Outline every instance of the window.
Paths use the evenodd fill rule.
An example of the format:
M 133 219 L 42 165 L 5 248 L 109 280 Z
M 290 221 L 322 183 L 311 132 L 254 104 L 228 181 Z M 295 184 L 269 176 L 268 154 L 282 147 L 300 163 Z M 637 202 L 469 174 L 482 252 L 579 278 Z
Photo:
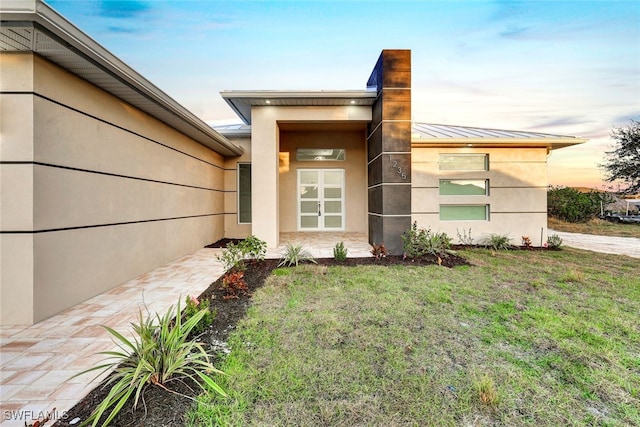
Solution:
M 442 170 L 471 171 L 487 171 L 489 166 L 488 161 L 488 154 L 439 154 L 439 169 Z
M 449 221 L 472 220 L 484 221 L 488 220 L 489 205 L 440 205 L 440 221 Z
M 296 151 L 296 157 L 297 161 L 345 161 L 345 149 L 338 149 L 312 148 L 298 148 Z
M 238 223 L 251 223 L 252 219 L 251 190 L 251 163 L 238 163 L 237 175 L 238 175 L 237 191 L 238 197 Z
M 440 180 L 439 185 L 439 194 L 442 195 L 488 195 L 489 184 L 488 180 Z

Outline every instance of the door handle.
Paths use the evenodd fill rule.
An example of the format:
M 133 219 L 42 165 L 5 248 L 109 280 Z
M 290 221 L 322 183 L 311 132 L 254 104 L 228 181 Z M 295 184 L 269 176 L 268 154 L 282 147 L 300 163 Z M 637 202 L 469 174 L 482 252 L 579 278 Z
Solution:
M 321 216 L 321 204 L 322 203 L 318 202 L 318 216 Z

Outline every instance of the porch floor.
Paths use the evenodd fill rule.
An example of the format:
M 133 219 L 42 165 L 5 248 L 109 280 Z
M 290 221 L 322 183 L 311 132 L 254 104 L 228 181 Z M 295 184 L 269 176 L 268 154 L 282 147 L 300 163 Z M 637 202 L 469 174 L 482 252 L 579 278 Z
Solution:
M 223 274 L 223 268 L 215 257 L 222 250 L 204 248 L 128 281 L 112 289 L 31 326 L 0 326 L 0 426 L 23 426 L 34 422 L 40 414 L 56 409 L 53 418 L 59 418 L 101 382 L 104 376 L 93 380 L 95 374 L 87 374 L 71 379 L 73 375 L 94 366 L 105 357 L 95 353 L 117 349 L 101 325 L 107 325 L 122 333 L 130 333 L 130 322 L 137 321 L 139 310 L 162 313 L 171 305 L 188 295 L 198 295 Z M 342 240 L 347 248 L 349 257 L 371 256 L 365 233 L 281 233 L 279 247 L 268 250 L 267 258 L 280 258 L 282 250 L 287 242 L 304 245 L 316 258 L 333 258 L 333 247 Z

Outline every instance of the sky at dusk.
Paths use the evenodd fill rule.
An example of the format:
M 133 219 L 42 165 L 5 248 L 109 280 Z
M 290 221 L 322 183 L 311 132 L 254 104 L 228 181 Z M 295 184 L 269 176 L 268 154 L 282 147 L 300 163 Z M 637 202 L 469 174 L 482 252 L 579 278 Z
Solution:
M 557 0 L 525 2 L 507 1 L 277 1 L 121 1 L 47 0 L 48 4 L 151 82 L 208 123 L 241 122 L 218 94 L 223 90 L 325 90 L 365 89 L 366 81 L 382 49 L 412 49 L 412 116 L 418 122 L 530 131 L 579 136 L 591 140 L 584 145 L 554 151 L 549 159 L 549 183 L 555 185 L 603 187 L 602 173 L 597 165 L 603 161 L 604 152 L 611 149 L 610 129 L 628 125 L 631 119 L 640 120 L 640 1 L 569 1 Z

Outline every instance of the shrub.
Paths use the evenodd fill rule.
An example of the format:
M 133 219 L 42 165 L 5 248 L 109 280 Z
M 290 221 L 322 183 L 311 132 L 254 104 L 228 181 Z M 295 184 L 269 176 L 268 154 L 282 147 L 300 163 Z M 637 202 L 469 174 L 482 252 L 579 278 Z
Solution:
M 484 240 L 484 245 L 494 250 L 508 250 L 512 248 L 512 246 L 510 243 L 510 239 L 507 235 L 491 234 Z
M 468 231 L 463 229 L 462 234 L 460 233 L 458 229 L 456 229 L 457 237 L 460 243 L 461 244 L 471 246 L 474 244 L 474 240 L 472 237 L 471 232 L 471 228 L 469 228 Z
M 288 242 L 283 250 L 281 260 L 277 267 L 286 266 L 291 266 L 295 265 L 296 267 L 302 262 L 307 262 L 316 263 L 314 257 L 301 245 L 296 245 Z
M 375 242 L 373 243 L 371 252 L 374 257 L 375 257 L 376 261 L 378 261 L 383 258 L 384 258 L 388 255 L 388 251 L 385 246 L 384 243 L 376 244 Z
M 346 260 L 348 251 L 343 242 L 338 242 L 333 249 L 333 255 L 335 260 L 340 262 L 344 262 Z
M 170 381 L 188 378 L 192 380 L 204 391 L 211 390 L 222 396 L 227 396 L 220 386 L 213 381 L 208 374 L 213 373 L 222 373 L 211 364 L 208 354 L 200 344 L 187 339 L 190 333 L 206 314 L 206 310 L 200 310 L 183 323 L 179 301 L 175 309 L 172 305 L 162 317 L 156 313 L 155 320 L 150 316 L 144 319 L 140 310 L 138 324 L 131 323 L 135 334 L 132 342 L 114 329 L 104 326 L 120 349 L 119 351 L 106 351 L 98 353 L 108 356 L 104 363 L 84 371 L 74 376 L 100 370 L 98 376 L 113 369 L 113 373 L 103 386 L 110 387 L 109 392 L 83 424 L 90 423 L 95 427 L 105 415 L 102 426 L 108 426 L 130 398 L 134 398 L 133 408 L 136 408 L 143 389 L 149 385 L 154 385 L 171 392 L 168 386 Z
M 562 246 L 563 242 L 562 238 L 558 235 L 557 234 L 553 234 L 547 237 L 547 247 L 551 249 L 560 249 Z
M 547 194 L 547 199 L 548 215 L 565 221 L 574 223 L 579 222 L 586 222 L 595 217 L 601 212 L 601 203 L 606 205 L 613 201 L 611 197 L 608 193 L 602 193 L 594 191 L 583 193 L 575 189 L 567 187 L 549 187 Z
M 223 251 L 217 258 L 223 265 L 226 271 L 244 271 L 246 268 L 244 261 L 248 258 L 260 261 L 264 260 L 267 246 L 265 242 L 252 235 L 237 244 L 229 243 Z
M 186 304 L 184 314 L 184 320 L 187 321 L 201 311 L 205 312 L 200 321 L 192 329 L 192 334 L 198 335 L 204 331 L 208 327 L 212 324 L 215 314 L 210 309 L 210 301 L 207 299 L 203 299 L 199 300 L 192 296 L 186 296 Z
M 418 229 L 417 224 L 414 222 L 410 228 L 402 234 L 404 257 L 412 259 L 417 259 L 428 255 L 432 255 L 439 258 L 448 256 L 452 252 L 450 248 L 452 239 L 445 233 L 432 233 L 430 229 Z

